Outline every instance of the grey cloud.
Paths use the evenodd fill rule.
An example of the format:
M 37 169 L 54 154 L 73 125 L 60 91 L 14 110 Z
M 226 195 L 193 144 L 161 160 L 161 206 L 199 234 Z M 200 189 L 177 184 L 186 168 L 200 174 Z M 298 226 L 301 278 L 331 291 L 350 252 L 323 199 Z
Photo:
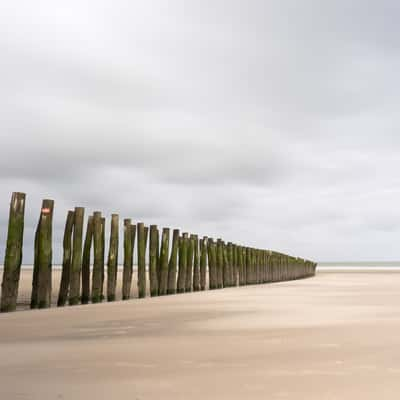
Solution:
M 319 259 L 399 258 L 396 252 L 399 193 L 399 124 L 398 110 L 400 82 L 397 75 L 400 65 L 399 5 L 394 1 L 347 1 L 323 2 L 315 0 L 255 1 L 152 1 L 139 4 L 125 1 L 99 1 L 91 5 L 73 0 L 63 7 L 44 1 L 3 1 L 0 7 L 0 50 L 3 56 L 0 68 L 0 133 L 2 156 L 0 160 L 0 258 L 4 247 L 9 195 L 14 189 L 28 192 L 26 233 L 27 261 L 31 256 L 31 243 L 41 199 L 47 196 L 56 199 L 55 242 L 60 243 L 66 210 L 78 204 L 86 207 L 88 213 L 96 209 L 164 226 L 178 226 L 186 230 Z M 61 253 L 59 247 L 54 251 L 58 261 Z

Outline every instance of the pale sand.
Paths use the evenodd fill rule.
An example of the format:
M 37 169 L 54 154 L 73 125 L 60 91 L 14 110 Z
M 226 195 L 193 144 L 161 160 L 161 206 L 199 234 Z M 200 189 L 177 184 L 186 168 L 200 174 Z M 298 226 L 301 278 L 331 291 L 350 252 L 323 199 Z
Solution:
M 398 399 L 400 395 L 400 273 L 320 273 L 317 277 L 304 280 L 211 291 L 140 300 L 70 307 L 40 311 L 24 311 L 0 315 L 0 399 L 129 399 L 136 400 L 159 399 L 303 399 L 311 400 L 345 399 Z

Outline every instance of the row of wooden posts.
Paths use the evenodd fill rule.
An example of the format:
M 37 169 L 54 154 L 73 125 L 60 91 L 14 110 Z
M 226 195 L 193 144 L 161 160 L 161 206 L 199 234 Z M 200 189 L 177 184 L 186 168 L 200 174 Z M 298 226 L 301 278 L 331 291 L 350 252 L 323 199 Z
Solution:
M 170 228 L 162 228 L 161 237 L 156 225 L 146 226 L 142 223 L 132 224 L 131 219 L 124 219 L 123 256 L 122 300 L 130 299 L 133 273 L 133 253 L 136 240 L 137 244 L 137 270 L 138 298 L 146 297 L 147 272 L 146 267 L 146 248 L 149 240 L 148 272 L 150 295 L 155 296 L 211 289 L 296 279 L 315 275 L 316 264 L 310 261 L 267 250 L 251 248 L 206 237 L 199 239 L 197 235 L 181 234 L 178 228 L 172 231 L 172 245 L 170 246 Z M 84 208 L 77 207 L 72 211 L 68 211 L 64 232 L 62 273 L 58 297 L 58 306 L 82 304 L 101 302 L 105 297 L 109 302 L 116 299 L 119 239 L 119 216 L 112 213 L 108 258 L 105 263 L 105 218 L 97 211 L 88 217 L 85 237 L 83 236 L 84 220 Z M 25 204 L 25 193 L 15 192 L 11 200 L 2 285 L 0 311 L 5 312 L 16 310 L 22 256 Z M 43 200 L 40 216 L 35 235 L 33 277 L 32 281 L 31 308 L 46 308 L 51 306 L 52 280 L 52 225 L 54 205 L 54 200 Z M 105 264 L 107 268 L 106 293 L 103 293 L 105 277 Z M 91 269 L 91 255 L 93 249 L 93 265 Z

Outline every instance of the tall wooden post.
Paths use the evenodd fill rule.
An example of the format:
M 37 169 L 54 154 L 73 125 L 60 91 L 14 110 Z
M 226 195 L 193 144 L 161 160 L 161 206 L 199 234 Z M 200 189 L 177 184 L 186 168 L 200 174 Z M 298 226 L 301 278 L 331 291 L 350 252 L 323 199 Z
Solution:
M 160 258 L 159 290 L 159 295 L 166 295 L 168 288 L 168 266 L 169 244 L 169 238 L 170 232 L 169 228 L 163 228 L 162 233 L 161 241 Z
M 138 290 L 139 294 L 138 295 L 140 299 L 146 297 L 146 266 L 145 253 L 146 255 L 147 231 L 143 223 L 138 223 L 137 226 L 138 253 Z
M 25 193 L 13 192 L 11 200 L 9 214 L 8 228 L 6 248 L 2 284 L 0 312 L 5 312 L 14 311 L 16 308 L 20 275 L 20 271 L 22 262 L 22 255 L 24 224 L 25 202 Z
M 39 267 L 39 250 L 38 243 L 39 235 L 39 231 L 41 215 L 40 215 L 38 224 L 37 225 L 35 232 L 34 245 L 34 257 L 33 270 L 32 285 L 31 298 L 30 309 L 34 309 L 38 307 L 38 289 Z M 69 284 L 69 277 L 68 279 L 68 286 Z
M 210 290 L 217 289 L 217 281 L 216 252 L 216 246 L 212 238 L 209 238 L 208 241 L 207 246 L 208 254 L 209 276 L 209 286 Z
M 92 303 L 97 303 L 101 301 L 102 269 L 101 271 L 102 265 L 102 219 L 101 212 L 97 211 L 93 213 L 93 236 L 94 252 L 94 256 L 92 278 Z
M 187 263 L 186 276 L 185 291 L 187 292 L 191 292 L 192 290 L 193 274 L 193 266 L 194 246 L 194 242 L 193 244 L 194 239 L 194 235 L 190 235 L 190 238 L 188 239 L 187 256 Z
M 133 269 L 133 254 L 136 230 L 136 226 L 131 224 L 131 219 L 127 218 L 128 219 L 124 219 L 124 251 L 122 287 L 122 300 L 126 300 L 130 298 L 132 277 Z
M 186 281 L 187 260 L 188 240 L 188 233 L 184 232 L 179 242 L 179 268 L 178 272 L 177 291 L 179 293 L 185 293 Z
M 68 212 L 64 231 L 63 244 L 63 258 L 62 271 L 60 285 L 58 300 L 57 305 L 60 306 L 64 306 L 68 298 L 70 279 L 71 266 L 72 254 L 71 248 L 73 227 L 74 221 L 74 211 L 70 210 Z
M 233 286 L 237 286 L 238 282 L 238 246 L 235 244 L 232 245 L 233 257 L 233 283 L 232 281 Z
M 75 305 L 79 303 L 80 299 L 80 286 L 81 280 L 82 258 L 83 225 L 84 219 L 84 207 L 75 207 L 74 218 L 73 240 L 72 259 L 71 267 L 70 286 L 69 301 L 69 305 Z
M 168 266 L 168 285 L 167 294 L 176 294 L 177 278 L 176 279 L 177 272 L 177 264 L 179 245 L 179 229 L 173 229 L 173 235 L 172 242 L 171 253 Z
M 105 217 L 102 217 L 101 222 L 101 289 L 101 293 L 100 298 L 102 302 L 105 298 L 104 294 L 104 290 L 105 272 L 105 231 L 106 227 L 105 225 L 106 221 Z
M 218 278 L 217 287 L 220 288 L 227 287 L 227 266 L 224 262 L 224 254 L 223 256 L 224 248 L 224 242 L 219 237 L 217 240 L 216 256 L 217 255 L 216 259 L 217 277 Z
M 200 286 L 201 290 L 205 290 L 206 289 L 207 281 L 207 244 L 208 239 L 206 235 L 200 241 Z
M 41 213 L 38 230 L 38 239 L 37 243 L 38 249 L 38 308 L 46 308 L 51 306 L 51 291 L 52 281 L 51 283 L 52 276 L 51 272 L 52 266 L 52 222 L 53 218 L 54 202 L 53 200 L 45 199 L 42 203 Z
M 111 218 L 110 241 L 108 257 L 107 266 L 107 301 L 115 301 L 117 279 L 118 265 L 118 259 L 119 237 L 119 214 L 112 214 Z
M 199 243 L 198 236 L 194 234 L 193 244 L 194 250 L 193 271 L 193 290 L 195 291 L 199 291 L 200 289 L 200 278 L 199 257 Z
M 158 296 L 158 278 L 157 274 L 158 244 L 158 230 L 157 225 L 150 225 L 150 232 L 149 255 L 149 267 L 150 289 L 150 294 L 153 298 L 153 296 Z
M 86 232 L 83 250 L 82 261 L 82 293 L 81 300 L 82 304 L 88 304 L 90 297 L 90 268 L 91 250 L 93 238 L 93 216 L 89 216 L 88 219 Z

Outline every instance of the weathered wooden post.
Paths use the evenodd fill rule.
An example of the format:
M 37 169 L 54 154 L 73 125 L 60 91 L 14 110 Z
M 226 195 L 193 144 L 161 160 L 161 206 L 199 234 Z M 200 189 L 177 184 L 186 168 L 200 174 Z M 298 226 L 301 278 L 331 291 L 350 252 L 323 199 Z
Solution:
M 34 257 L 33 270 L 32 285 L 31 298 L 30 309 L 34 309 L 38 307 L 38 288 L 39 266 L 39 250 L 38 243 L 39 233 L 40 221 L 41 215 L 35 231 L 34 246 Z M 68 280 L 68 284 L 69 286 L 69 282 Z
M 81 304 L 88 304 L 90 297 L 90 260 L 91 250 L 93 238 L 93 216 L 89 216 L 88 219 L 83 250 L 82 261 L 82 289 Z
M 216 271 L 216 275 L 217 283 L 216 281 L 217 288 L 222 288 L 225 286 L 224 283 L 224 270 L 223 253 L 223 249 L 224 243 L 222 239 L 218 238 L 216 244 L 215 253 L 216 251 L 216 258 L 215 262 L 216 266 L 215 265 Z
M 193 291 L 200 291 L 200 283 L 199 252 L 199 240 L 197 235 L 194 235 L 194 239 L 193 243 L 194 249 L 193 273 Z
M 252 275 L 251 266 L 252 268 L 251 261 L 251 249 L 248 247 L 246 247 L 245 268 L 246 266 L 246 284 L 248 285 L 252 284 Z
M 157 225 L 150 225 L 150 231 L 149 254 L 149 268 L 150 290 L 150 294 L 153 298 L 153 296 L 158 296 L 158 278 L 157 274 L 158 244 L 158 239 L 157 241 L 158 234 L 158 230 Z
M 79 303 L 80 299 L 81 267 L 82 269 L 82 249 L 83 233 L 84 211 L 84 207 L 75 207 L 74 218 L 73 240 L 72 253 L 71 273 L 70 280 L 69 305 L 75 305 Z
M 101 301 L 102 270 L 102 219 L 101 212 L 97 211 L 93 213 L 93 232 L 94 256 L 92 278 L 92 303 L 97 303 Z
M 218 238 L 217 240 L 216 249 L 216 265 L 218 282 L 217 283 L 217 287 L 221 288 L 226 287 L 227 287 L 227 266 L 225 262 L 224 264 L 224 247 L 225 245 L 222 239 Z
M 8 312 L 16 310 L 20 272 L 22 261 L 22 255 L 24 224 L 25 200 L 25 193 L 13 192 L 11 200 L 9 214 L 8 229 L 5 256 L 2 285 L 0 312 Z
M 104 291 L 105 271 L 105 229 L 106 229 L 105 225 L 106 221 L 105 217 L 102 217 L 101 222 L 101 278 L 102 276 L 101 285 L 101 301 L 103 301 L 105 297 L 104 295 Z
M 112 214 L 111 219 L 110 240 L 108 257 L 107 264 L 107 301 L 115 301 L 116 290 L 118 262 L 119 233 L 119 214 Z
M 200 241 L 200 287 L 201 291 L 206 289 L 207 281 L 207 240 L 208 240 L 207 236 L 204 236 Z
M 71 248 L 73 227 L 74 221 L 74 211 L 70 210 L 68 212 L 64 231 L 63 244 L 63 256 L 62 271 L 58 299 L 57 306 L 65 306 L 68 297 L 70 278 L 71 265 L 72 253 Z
M 46 308 L 51 306 L 51 288 L 52 284 L 51 280 L 52 256 L 52 222 L 53 218 L 54 202 L 53 200 L 45 199 L 42 203 L 41 213 L 38 230 L 38 239 L 37 243 L 38 249 L 38 293 L 38 308 Z
M 208 255 L 209 277 L 209 286 L 210 290 L 217 289 L 217 273 L 216 260 L 217 260 L 216 253 L 216 246 L 212 238 L 209 238 L 207 244 Z
M 177 289 L 177 293 L 185 293 L 186 281 L 187 260 L 188 240 L 188 233 L 184 232 L 179 242 L 179 265 L 178 274 Z
M 179 229 L 174 229 L 173 232 L 172 244 L 171 253 L 168 266 L 168 285 L 167 294 L 176 294 L 177 278 L 176 279 L 177 272 L 177 264 L 179 244 Z
M 232 242 L 228 242 L 227 246 L 228 266 L 228 286 L 231 287 L 233 286 L 233 280 L 234 276 L 233 269 L 234 269 L 233 262 L 233 246 Z
M 159 295 L 166 295 L 168 290 L 168 272 L 169 268 L 168 267 L 169 245 L 169 240 L 170 232 L 169 228 L 163 228 L 162 233 L 161 242 L 160 257 L 159 286 Z
M 146 297 L 146 263 L 145 256 L 146 252 L 147 236 L 147 231 L 143 223 L 137 223 L 137 232 L 138 250 L 137 255 L 138 253 L 138 295 L 140 299 Z
M 126 300 L 130 298 L 131 287 L 133 267 L 133 254 L 136 230 L 136 226 L 131 224 L 131 219 L 127 218 L 124 221 L 124 254 L 123 267 L 122 290 L 122 300 Z
M 190 235 L 190 238 L 188 239 L 187 254 L 187 263 L 185 288 L 185 292 L 191 292 L 192 290 L 193 274 L 193 268 L 194 246 L 194 235 Z
M 235 244 L 232 245 L 233 255 L 233 286 L 237 286 L 238 284 L 238 246 Z

